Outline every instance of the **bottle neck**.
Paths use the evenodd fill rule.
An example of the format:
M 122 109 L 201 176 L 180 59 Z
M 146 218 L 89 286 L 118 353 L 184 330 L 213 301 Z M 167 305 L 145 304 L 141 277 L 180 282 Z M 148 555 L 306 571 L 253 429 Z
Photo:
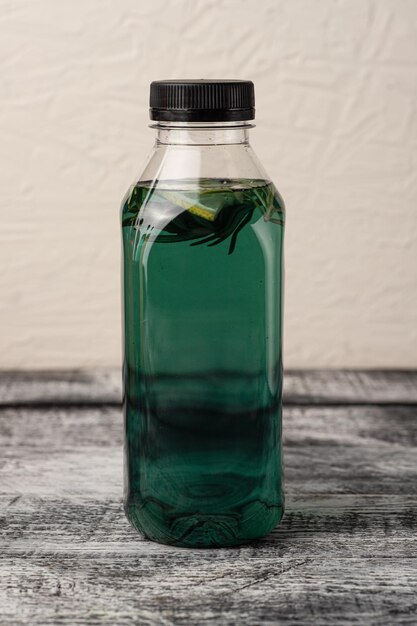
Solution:
M 152 125 L 156 130 L 156 141 L 149 160 L 141 174 L 140 181 L 176 181 L 205 178 L 238 180 L 245 179 L 256 180 L 260 179 L 267 180 L 267 175 L 253 152 L 248 140 L 249 130 L 252 126 L 251 122 L 205 123 L 159 122 Z
M 234 145 L 238 144 L 245 145 L 249 145 L 249 129 L 253 127 L 253 124 L 242 121 L 240 122 L 204 122 L 200 123 L 180 122 L 159 122 L 151 125 L 151 127 L 156 129 L 156 145 L 180 145 L 201 146 Z

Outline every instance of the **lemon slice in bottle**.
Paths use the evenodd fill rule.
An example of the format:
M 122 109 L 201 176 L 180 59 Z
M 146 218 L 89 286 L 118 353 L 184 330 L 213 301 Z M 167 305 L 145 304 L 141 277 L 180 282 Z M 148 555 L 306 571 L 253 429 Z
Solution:
M 177 191 L 158 190 L 158 194 L 173 204 L 182 208 L 197 216 L 209 221 L 214 221 L 218 213 L 228 202 L 223 193 L 214 191 L 211 193 L 205 193 L 205 200 L 204 204 L 200 201 L 185 194 Z

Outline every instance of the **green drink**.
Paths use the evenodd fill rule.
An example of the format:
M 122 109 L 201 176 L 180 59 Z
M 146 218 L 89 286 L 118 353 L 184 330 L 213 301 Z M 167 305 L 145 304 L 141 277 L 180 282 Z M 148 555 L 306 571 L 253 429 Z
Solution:
M 283 202 L 273 185 L 261 179 L 196 179 L 142 181 L 133 187 L 125 201 L 122 212 L 124 268 L 126 491 L 125 508 L 131 524 L 151 540 L 184 546 L 205 547 L 235 545 L 267 534 L 278 523 L 284 510 L 281 482 L 281 406 L 282 374 L 281 351 Z

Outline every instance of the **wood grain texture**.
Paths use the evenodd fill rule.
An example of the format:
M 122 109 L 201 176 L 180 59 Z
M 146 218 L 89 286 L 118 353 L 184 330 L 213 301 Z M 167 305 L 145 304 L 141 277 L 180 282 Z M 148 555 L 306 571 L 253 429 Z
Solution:
M 89 401 L 76 406 L 82 394 L 87 398 L 88 380 L 113 381 L 105 375 L 56 375 L 56 382 L 45 375 L 22 378 L 22 394 L 27 393 L 25 403 L 4 401 L 0 414 L 0 533 L 0 624 L 8 625 L 144 624 L 149 626 L 323 624 L 415 624 L 417 620 L 417 409 L 410 401 L 415 374 L 399 373 L 393 380 L 394 392 L 383 391 L 382 379 L 389 386 L 389 374 L 339 373 L 332 374 L 293 374 L 304 398 L 318 388 L 326 401 L 287 405 L 284 418 L 287 507 L 283 523 L 263 540 L 239 548 L 219 550 L 192 550 L 162 546 L 142 539 L 129 526 L 122 512 L 122 420 L 120 407 L 99 400 L 98 385 Z M 363 394 L 367 385 L 379 399 L 375 406 L 369 402 L 348 404 L 349 381 Z M 28 391 L 40 399 L 39 385 L 50 392 L 43 406 L 30 406 Z M 0 387 L 12 389 L 17 400 L 20 382 L 6 375 Z M 345 405 L 334 402 L 344 391 Z
M 411 370 L 364 370 L 360 371 L 348 370 L 318 370 L 292 371 L 285 371 L 284 386 L 284 396 L 286 404 L 303 405 L 322 404 L 326 405 L 341 404 L 417 404 L 417 371 Z M 0 406 L 44 406 L 49 404 L 120 405 L 122 393 L 121 386 L 122 378 L 121 371 L 117 369 L 93 370 L 22 371 L 0 372 Z

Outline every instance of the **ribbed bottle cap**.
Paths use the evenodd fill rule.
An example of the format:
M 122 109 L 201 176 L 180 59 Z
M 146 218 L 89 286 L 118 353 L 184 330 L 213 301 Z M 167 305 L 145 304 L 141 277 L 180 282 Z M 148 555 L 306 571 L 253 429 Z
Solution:
M 151 120 L 168 121 L 185 121 L 204 122 L 252 120 L 255 116 L 255 107 L 254 85 L 252 81 L 234 80 L 166 80 L 162 81 L 153 81 L 150 86 L 150 116 Z

